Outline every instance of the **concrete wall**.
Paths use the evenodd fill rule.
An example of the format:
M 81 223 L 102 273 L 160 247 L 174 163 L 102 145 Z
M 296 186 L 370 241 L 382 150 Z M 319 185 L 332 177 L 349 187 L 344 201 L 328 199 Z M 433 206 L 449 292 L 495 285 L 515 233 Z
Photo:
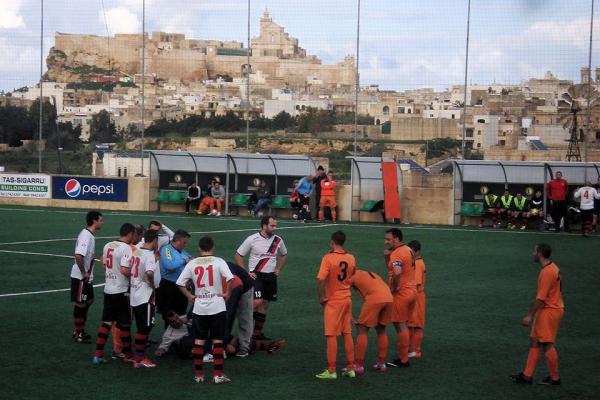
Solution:
M 148 211 L 149 198 L 148 197 L 148 177 L 130 177 L 128 180 L 128 202 L 110 202 L 88 201 L 83 201 L 56 199 L 11 198 L 0 197 L 0 204 L 5 205 L 13 205 L 32 206 L 66 208 L 81 208 L 107 210 Z
M 417 173 L 404 173 L 403 178 L 404 183 L 401 201 L 401 219 L 403 223 L 420 224 L 436 224 L 449 225 L 453 224 L 452 211 L 452 201 L 453 197 L 452 188 L 452 175 L 425 175 Z

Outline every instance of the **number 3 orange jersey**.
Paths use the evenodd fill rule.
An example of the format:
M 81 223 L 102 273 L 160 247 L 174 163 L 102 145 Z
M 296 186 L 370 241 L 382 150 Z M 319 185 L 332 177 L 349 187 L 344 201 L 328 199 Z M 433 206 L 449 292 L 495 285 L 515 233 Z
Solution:
M 350 298 L 351 277 L 356 273 L 356 264 L 354 256 L 348 253 L 341 251 L 334 251 L 325 255 L 322 260 L 319 272 L 317 276 L 318 281 L 327 281 L 327 296 L 329 301 Z

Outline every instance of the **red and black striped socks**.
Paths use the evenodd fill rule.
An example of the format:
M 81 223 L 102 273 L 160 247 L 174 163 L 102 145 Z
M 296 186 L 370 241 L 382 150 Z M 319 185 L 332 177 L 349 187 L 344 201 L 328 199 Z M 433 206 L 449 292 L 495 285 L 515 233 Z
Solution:
M 214 376 L 221 376 L 222 374 L 224 363 L 224 347 L 223 343 L 213 343 L 213 358 Z
M 192 351 L 195 374 L 196 377 L 202 377 L 204 376 L 203 367 L 204 345 L 199 345 L 201 344 L 194 343 Z
M 104 348 L 108 338 L 109 332 L 110 334 L 111 324 L 104 321 L 99 328 L 96 341 L 96 347 L 95 356 L 101 359 L 104 355 Z

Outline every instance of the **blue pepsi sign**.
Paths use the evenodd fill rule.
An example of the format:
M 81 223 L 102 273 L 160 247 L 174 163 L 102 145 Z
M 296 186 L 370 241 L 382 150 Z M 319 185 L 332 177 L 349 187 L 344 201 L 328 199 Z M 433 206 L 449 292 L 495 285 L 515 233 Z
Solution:
M 108 178 L 53 176 L 52 179 L 52 198 L 56 199 L 79 200 L 103 201 L 128 202 L 128 179 L 112 179 Z

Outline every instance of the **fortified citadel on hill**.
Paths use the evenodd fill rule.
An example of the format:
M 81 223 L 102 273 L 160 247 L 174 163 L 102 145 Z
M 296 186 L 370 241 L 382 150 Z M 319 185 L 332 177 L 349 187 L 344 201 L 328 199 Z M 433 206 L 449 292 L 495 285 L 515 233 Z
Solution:
M 353 85 L 355 81 L 355 65 L 353 57 L 347 56 L 342 62 L 332 65 L 323 64 L 316 56 L 307 54 L 298 44 L 298 39 L 292 37 L 270 17 L 266 10 L 260 21 L 260 35 L 252 39 L 250 61 L 252 72 L 261 74 L 271 87 L 303 88 L 313 80 L 326 87 Z M 146 75 L 154 75 L 160 79 L 190 82 L 213 79 L 219 76 L 241 77 L 243 65 L 247 63 L 247 51 L 242 42 L 230 41 L 186 39 L 184 34 L 155 32 L 150 36 L 146 33 Z M 55 44 L 47 57 L 48 79 L 59 82 L 80 82 L 84 73 L 114 74 L 124 76 L 133 76 L 141 73 L 142 43 L 142 34 L 116 34 L 110 37 L 91 35 L 56 33 Z

